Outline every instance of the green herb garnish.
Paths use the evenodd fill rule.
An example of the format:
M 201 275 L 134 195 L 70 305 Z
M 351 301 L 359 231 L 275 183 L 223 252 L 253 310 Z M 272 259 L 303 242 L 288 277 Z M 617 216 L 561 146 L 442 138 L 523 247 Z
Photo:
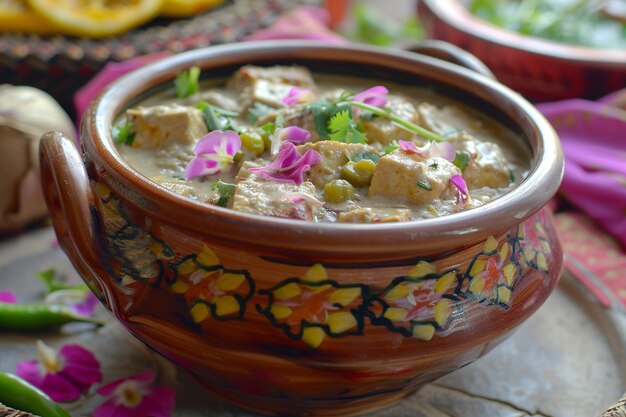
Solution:
M 352 100 L 348 102 L 351 105 L 370 112 L 381 117 L 384 117 L 396 123 L 400 127 L 410 132 L 415 133 L 429 140 L 437 142 L 443 142 L 445 139 L 441 136 L 425 128 L 408 121 L 404 119 L 392 112 L 384 108 L 381 108 L 367 104 L 366 103 Z
M 507 168 L 509 177 L 511 183 L 515 182 L 515 175 L 513 171 L 509 168 Z
M 416 185 L 421 188 L 427 191 L 432 191 L 432 187 L 430 183 L 426 180 L 419 180 Z
M 199 85 L 200 67 L 194 66 L 187 70 L 180 73 L 175 77 L 174 84 L 177 98 L 185 98 L 190 96 L 196 93 L 199 89 Z
M 387 155 L 399 148 L 399 147 L 396 140 L 393 140 L 393 141 L 383 148 L 384 155 Z
M 66 283 L 58 277 L 58 272 L 53 268 L 51 268 L 46 270 L 40 271 L 36 273 L 36 277 L 45 285 L 47 294 L 62 290 L 88 290 L 87 285 L 83 283 L 71 285 Z
M 438 162 L 436 161 L 434 161 L 428 166 L 434 170 L 436 170 L 438 167 Z
M 332 103 L 325 99 L 321 99 L 308 105 L 307 109 L 312 112 L 315 128 L 321 140 L 327 140 L 331 139 L 329 130 L 328 129 L 328 125 L 330 120 L 333 116 L 341 111 L 348 111 L 351 117 L 351 107 L 342 100 L 343 105 L 333 102 Z M 345 92 L 341 94 L 344 97 Z
M 462 172 L 466 169 L 469 163 L 470 159 L 470 155 L 466 152 L 460 151 L 456 151 L 454 161 L 453 159 L 453 164 L 459 168 Z
M 342 110 L 331 117 L 328 123 L 328 130 L 331 132 L 329 136 L 331 140 L 347 143 L 367 143 L 367 138 L 365 134 L 358 130 L 357 124 L 351 116 L 349 110 Z
M 250 123 L 254 124 L 260 119 L 266 116 L 272 112 L 276 110 L 276 109 L 266 105 L 259 102 L 255 102 L 254 105 L 248 108 L 248 119 Z
M 350 160 L 355 163 L 365 159 L 370 160 L 376 163 L 380 160 L 380 156 L 372 152 L 364 151 L 365 152 L 358 153 L 351 157 Z
M 220 130 L 230 130 L 237 131 L 238 126 L 235 120 L 239 113 L 229 111 L 212 105 L 206 102 L 202 101 L 197 103 L 196 107 L 203 112 L 203 117 L 209 131 Z
M 135 133 L 133 130 L 133 125 L 130 121 L 122 125 L 117 125 L 113 126 L 112 134 L 115 143 L 120 144 L 124 144 L 130 146 L 134 143 L 135 137 Z
M 220 180 L 212 185 L 212 189 L 218 191 L 219 197 L 217 203 L 219 206 L 226 207 L 230 199 L 234 194 L 236 186 L 235 184 L 227 183 Z

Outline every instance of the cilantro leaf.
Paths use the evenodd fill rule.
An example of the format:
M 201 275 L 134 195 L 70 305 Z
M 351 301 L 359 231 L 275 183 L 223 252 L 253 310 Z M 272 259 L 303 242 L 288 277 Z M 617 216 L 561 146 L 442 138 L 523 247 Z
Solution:
M 124 144 L 130 146 L 134 143 L 135 137 L 135 132 L 133 132 L 133 126 L 131 122 L 128 122 L 123 125 L 117 125 L 113 126 L 112 134 L 115 143 L 120 144 Z
M 314 121 L 316 130 L 321 140 L 326 140 L 330 139 L 330 134 L 328 130 L 328 126 L 330 119 L 340 111 L 348 111 L 351 116 L 351 106 L 346 103 L 340 104 L 332 103 L 325 99 L 321 99 L 308 105 L 307 109 L 311 111 Z
M 348 110 L 342 110 L 331 117 L 328 123 L 328 130 L 331 132 L 329 136 L 331 140 L 348 143 L 367 143 L 367 137 L 357 129 L 357 124 L 352 118 Z
M 217 190 L 219 195 L 219 198 L 217 203 L 219 206 L 226 207 L 230 199 L 234 194 L 236 186 L 235 184 L 227 183 L 219 180 L 212 185 L 212 189 Z
M 466 152 L 460 151 L 456 151 L 454 161 L 453 159 L 453 164 L 459 168 L 462 172 L 465 170 L 469 163 L 470 159 L 470 155 Z
M 176 92 L 176 96 L 179 98 L 184 98 L 188 97 L 192 95 L 198 91 L 199 87 L 198 83 L 200 74 L 200 67 L 194 66 L 183 72 L 177 75 L 174 81 L 174 84 Z

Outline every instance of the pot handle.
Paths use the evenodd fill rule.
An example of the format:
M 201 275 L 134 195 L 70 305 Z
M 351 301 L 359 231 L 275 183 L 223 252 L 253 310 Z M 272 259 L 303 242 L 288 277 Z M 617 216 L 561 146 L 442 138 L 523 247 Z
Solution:
M 459 47 L 444 41 L 436 40 L 424 40 L 414 44 L 407 45 L 404 49 L 413 52 L 436 58 L 462 66 L 487 77 L 494 79 L 496 78 L 486 65 L 475 56 Z
M 60 132 L 50 132 L 43 135 L 40 142 L 40 161 L 42 186 L 44 194 L 58 241 L 83 279 L 89 284 L 100 284 L 98 275 L 93 268 L 100 264 L 100 250 L 98 246 L 98 227 L 95 200 L 84 164 L 74 142 Z M 99 285 L 101 291 L 103 285 Z

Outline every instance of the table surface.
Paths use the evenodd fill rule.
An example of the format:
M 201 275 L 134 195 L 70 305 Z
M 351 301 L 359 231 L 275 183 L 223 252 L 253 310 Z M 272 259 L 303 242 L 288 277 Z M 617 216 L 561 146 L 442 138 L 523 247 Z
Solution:
M 579 282 L 566 272 L 556 290 L 546 303 L 505 342 L 480 360 L 430 384 L 395 405 L 370 415 L 374 417 L 436 417 L 453 416 L 476 417 L 595 417 L 617 400 L 626 389 L 626 315 L 621 309 L 606 309 Z M 96 329 L 88 325 L 68 325 L 59 332 L 31 334 L 4 334 L 0 340 L 0 371 L 14 371 L 16 362 L 36 357 L 35 340 L 40 339 L 52 346 L 68 343 L 79 343 L 93 350 L 101 362 L 106 382 L 150 368 L 157 372 L 159 383 L 175 386 L 177 393 L 177 406 L 174 416 L 249 417 L 257 415 L 227 404 L 207 392 L 195 382 L 187 372 L 173 365 L 129 334 L 102 308 L 98 313 L 107 319 L 107 325 Z M 61 249 L 53 245 L 54 234 L 50 227 L 23 235 L 0 244 L 0 289 L 10 288 L 16 292 L 20 301 L 36 301 L 42 298 L 42 286 L 35 278 L 36 272 L 52 267 L 78 281 L 78 276 Z M 77 417 L 87 416 L 102 400 L 90 393 L 73 404 L 63 404 Z

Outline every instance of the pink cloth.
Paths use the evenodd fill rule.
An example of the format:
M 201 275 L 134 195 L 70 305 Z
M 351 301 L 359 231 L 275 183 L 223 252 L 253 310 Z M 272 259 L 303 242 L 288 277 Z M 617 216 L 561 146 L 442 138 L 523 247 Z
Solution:
M 564 179 L 560 189 L 560 195 L 576 206 L 610 233 L 626 248 L 626 111 L 612 104 L 616 98 L 623 97 L 626 91 L 613 93 L 605 99 L 598 102 L 577 99 L 536 105 L 538 109 L 545 115 L 555 128 L 561 140 L 565 156 L 565 168 Z
M 348 41 L 329 29 L 330 15 L 326 9 L 314 7 L 302 6 L 287 13 L 276 20 L 269 28 L 258 31 L 246 37 L 245 40 L 249 41 L 254 40 L 298 39 L 324 41 L 329 43 L 342 44 L 348 43 Z

